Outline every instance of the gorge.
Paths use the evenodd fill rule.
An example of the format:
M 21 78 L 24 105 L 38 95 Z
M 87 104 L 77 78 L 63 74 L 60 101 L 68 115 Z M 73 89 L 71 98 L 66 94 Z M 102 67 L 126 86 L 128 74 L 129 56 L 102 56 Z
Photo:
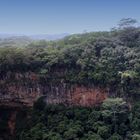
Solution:
M 105 140 L 111 137 L 118 137 L 131 139 L 135 134 L 139 136 L 139 119 L 138 114 L 133 112 L 138 112 L 139 107 L 135 107 L 135 105 L 139 104 L 140 94 L 140 44 L 140 31 L 139 27 L 128 27 L 108 32 L 95 32 L 71 35 L 57 41 L 42 41 L 34 42 L 24 47 L 1 47 L 0 50 L 0 127 L 0 140 L 29 140 L 33 139 L 38 140 L 52 140 L 53 137 L 60 140 L 64 139 L 71 140 L 78 137 L 78 138 L 91 139 L 93 135 L 102 140 L 103 137 Z M 119 127 L 125 128 L 120 133 Z M 62 126 L 64 132 L 59 132 Z M 72 126 L 75 127 L 71 130 Z

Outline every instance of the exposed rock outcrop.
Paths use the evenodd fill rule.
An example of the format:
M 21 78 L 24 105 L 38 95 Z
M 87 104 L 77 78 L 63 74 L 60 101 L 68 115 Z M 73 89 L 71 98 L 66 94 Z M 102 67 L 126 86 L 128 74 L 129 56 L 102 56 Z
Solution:
M 80 106 L 91 106 L 100 104 L 104 101 L 103 100 L 107 98 L 107 93 L 105 89 L 102 89 L 98 87 L 90 86 L 86 86 L 74 84 L 66 83 L 62 80 L 59 81 L 61 82 L 57 82 L 53 83 L 53 82 L 48 83 L 47 80 L 41 81 L 40 76 L 32 72 L 22 73 L 12 73 L 10 72 L 5 75 L 1 75 L 0 78 L 0 110 L 2 110 L 6 111 L 9 115 L 6 120 L 7 129 L 3 131 L 5 132 L 3 137 L 6 137 L 6 133 L 10 136 L 14 135 L 17 116 L 18 112 L 22 110 L 25 107 L 32 107 L 34 102 L 39 98 L 39 97 L 44 96 L 47 104 L 63 104 L 71 106 L 71 105 Z M 0 118 L 1 120 L 1 115 Z
M 46 83 L 42 85 L 41 86 L 39 78 L 36 74 L 29 72 L 31 73 L 26 73 L 22 74 L 18 73 L 12 74 L 13 73 L 8 73 L 4 79 L 3 77 L 0 81 L 0 87 L 1 85 L 0 92 L 0 105 L 6 105 L 15 106 L 19 104 L 25 105 L 28 106 L 32 106 L 35 100 L 43 95 L 46 95 L 46 102 L 49 104 L 54 103 L 52 104 L 59 103 L 63 103 L 68 105 L 72 105 L 89 106 L 101 103 L 107 96 L 106 91 L 97 87 L 88 87 L 76 85 L 71 85 L 61 82 L 55 85 Z
M 0 82 L 0 105 L 15 106 L 23 105 L 28 106 L 32 106 L 35 101 L 40 97 L 45 95 L 46 99 L 46 103 L 50 104 L 54 104 L 61 103 L 67 105 L 68 105 L 91 106 L 99 104 L 107 97 L 107 93 L 105 89 L 102 89 L 98 87 L 90 86 L 88 87 L 80 85 L 75 85 L 77 84 L 72 85 L 63 81 L 61 81 L 57 83 L 51 83 L 44 82 L 43 85 L 40 80 L 39 76 L 34 73 L 30 72 L 27 73 L 22 73 L 24 74 L 18 73 L 8 73 L 5 77 L 1 77 Z

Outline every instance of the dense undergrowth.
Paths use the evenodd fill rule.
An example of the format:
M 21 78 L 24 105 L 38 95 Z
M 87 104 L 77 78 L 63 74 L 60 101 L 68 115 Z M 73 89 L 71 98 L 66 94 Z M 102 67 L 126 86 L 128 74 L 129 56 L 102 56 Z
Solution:
M 31 117 L 24 125 L 24 129 L 17 129 L 17 140 L 125 140 L 140 140 L 140 103 L 136 103 L 131 110 L 126 103 L 120 97 L 115 99 L 109 99 L 105 100 L 101 107 L 93 107 L 89 108 L 85 107 L 68 107 L 61 105 L 47 105 L 41 100 L 37 101 L 34 106 Z M 21 127 L 20 123 L 17 127 Z

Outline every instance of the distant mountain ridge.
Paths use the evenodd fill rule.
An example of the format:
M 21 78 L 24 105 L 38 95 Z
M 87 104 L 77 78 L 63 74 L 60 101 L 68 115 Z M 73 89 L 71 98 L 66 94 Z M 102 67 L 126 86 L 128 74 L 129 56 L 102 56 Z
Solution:
M 63 33 L 61 34 L 42 34 L 38 35 L 40 34 L 36 35 L 30 35 L 29 37 L 34 40 L 43 40 L 41 39 L 45 40 L 49 40 L 47 41 L 52 40 L 56 40 L 61 39 L 71 34 L 66 33 Z
M 4 34 L 0 33 L 0 40 L 3 39 L 18 38 L 22 39 L 20 38 L 25 37 L 27 37 L 32 40 L 49 40 L 47 41 L 52 40 L 56 40 L 64 38 L 66 36 L 71 35 L 68 33 L 54 34 L 39 34 L 31 35 L 17 34 Z
M 5 36 L 0 35 L 0 47 L 14 47 L 14 46 L 18 47 L 16 46 L 20 47 L 25 46 L 31 43 L 32 41 L 33 40 L 26 36 L 14 36 L 6 35 L 8 36 L 4 35 Z
M 12 47 L 16 46 L 21 47 L 26 46 L 33 42 L 34 41 L 44 40 L 48 41 L 52 41 L 62 39 L 70 34 L 66 33 L 63 33 L 61 34 L 56 34 L 52 35 L 46 34 L 35 35 L 31 35 L 15 34 L 0 34 L 0 47 Z

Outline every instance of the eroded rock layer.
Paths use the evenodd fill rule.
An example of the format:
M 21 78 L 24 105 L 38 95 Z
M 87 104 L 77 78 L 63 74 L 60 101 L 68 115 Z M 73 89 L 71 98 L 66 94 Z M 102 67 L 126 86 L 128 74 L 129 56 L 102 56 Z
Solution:
M 90 86 L 85 86 L 74 84 L 73 85 L 65 82 L 62 80 L 59 82 L 54 83 L 52 82 L 49 83 L 45 80 L 42 82 L 40 78 L 37 74 L 31 72 L 25 73 L 10 73 L 10 72 L 6 74 L 8 75 L 1 76 L 0 81 L 0 105 L 15 106 L 23 105 L 28 106 L 32 106 L 35 101 L 41 96 L 45 96 L 46 103 L 50 104 L 54 104 L 61 103 L 67 105 L 68 105 L 90 106 L 102 103 L 102 102 L 105 98 L 106 100 L 107 94 L 106 90 L 98 87 Z

